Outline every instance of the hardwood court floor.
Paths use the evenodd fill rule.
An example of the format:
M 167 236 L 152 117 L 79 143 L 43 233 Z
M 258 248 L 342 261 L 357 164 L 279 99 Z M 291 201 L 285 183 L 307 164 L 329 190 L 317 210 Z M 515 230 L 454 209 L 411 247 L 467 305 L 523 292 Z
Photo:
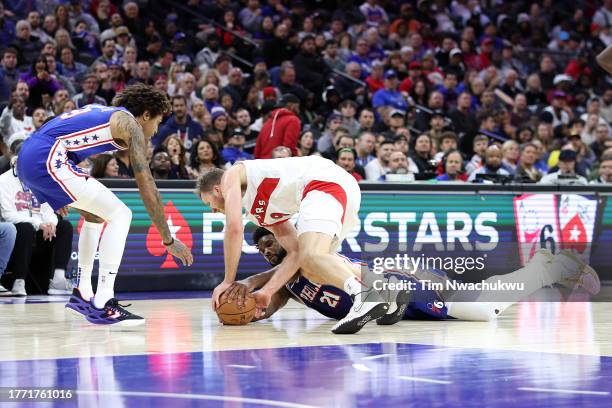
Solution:
M 585 406 L 612 407 L 612 317 L 608 303 L 521 303 L 510 308 L 496 322 L 426 321 L 403 321 L 394 326 L 380 327 L 370 323 L 357 335 L 340 336 L 330 333 L 333 322 L 293 301 L 270 320 L 241 327 L 222 327 L 211 310 L 210 298 L 135 300 L 130 310 L 147 317 L 145 327 L 123 328 L 91 325 L 68 314 L 57 298 L 32 298 L 27 301 L 53 301 L 48 303 L 0 303 L 0 387 L 17 386 L 67 387 L 78 390 L 78 399 L 52 406 L 116 407 L 149 406 L 366 406 L 517 407 Z

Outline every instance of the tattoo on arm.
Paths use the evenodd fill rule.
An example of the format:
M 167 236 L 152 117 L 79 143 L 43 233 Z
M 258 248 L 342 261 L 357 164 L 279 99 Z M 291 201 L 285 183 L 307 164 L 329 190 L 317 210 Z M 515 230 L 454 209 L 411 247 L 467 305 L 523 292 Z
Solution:
M 166 220 L 163 205 L 160 195 L 157 189 L 147 161 L 147 143 L 142 128 L 130 115 L 121 113 L 116 122 L 116 129 L 124 136 L 124 140 L 128 140 L 130 160 L 136 181 L 142 200 L 153 223 L 159 232 L 164 242 L 170 242 L 172 238 Z

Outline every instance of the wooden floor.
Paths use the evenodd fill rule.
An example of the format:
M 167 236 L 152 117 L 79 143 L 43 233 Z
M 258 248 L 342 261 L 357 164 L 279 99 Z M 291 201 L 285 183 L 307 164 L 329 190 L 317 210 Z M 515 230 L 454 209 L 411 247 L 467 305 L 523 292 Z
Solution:
M 146 327 L 124 328 L 92 325 L 64 311 L 64 303 L 0 304 L 0 360 L 16 360 L 72 357 L 126 355 L 265 348 L 276 347 L 333 345 L 381 342 L 422 344 L 451 347 L 476 348 L 612 356 L 612 316 L 609 303 L 521 303 L 510 308 L 495 322 L 429 321 L 403 321 L 393 326 L 380 327 L 370 323 L 359 334 L 341 336 L 330 333 L 333 322 L 293 301 L 269 320 L 238 327 L 221 326 L 211 310 L 211 299 L 134 300 L 130 309 L 147 318 Z

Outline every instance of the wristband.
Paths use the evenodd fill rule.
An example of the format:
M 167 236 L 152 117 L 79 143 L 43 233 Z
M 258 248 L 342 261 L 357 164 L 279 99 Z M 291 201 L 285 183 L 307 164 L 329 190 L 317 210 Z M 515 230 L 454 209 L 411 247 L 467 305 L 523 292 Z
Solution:
M 170 242 L 171 243 L 166 243 L 162 241 L 163 245 L 167 247 L 172 245 L 174 242 L 174 238 L 172 238 Z

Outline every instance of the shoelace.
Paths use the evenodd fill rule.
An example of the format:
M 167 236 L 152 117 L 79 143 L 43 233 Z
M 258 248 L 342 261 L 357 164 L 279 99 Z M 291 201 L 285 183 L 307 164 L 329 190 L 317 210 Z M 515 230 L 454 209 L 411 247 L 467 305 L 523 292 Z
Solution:
M 110 305 L 108 306 L 112 311 L 117 312 L 118 312 L 123 315 L 126 316 L 130 314 L 128 311 L 124 310 L 124 308 L 129 307 L 133 304 L 120 304 L 117 299 L 111 299 L 110 301 Z

